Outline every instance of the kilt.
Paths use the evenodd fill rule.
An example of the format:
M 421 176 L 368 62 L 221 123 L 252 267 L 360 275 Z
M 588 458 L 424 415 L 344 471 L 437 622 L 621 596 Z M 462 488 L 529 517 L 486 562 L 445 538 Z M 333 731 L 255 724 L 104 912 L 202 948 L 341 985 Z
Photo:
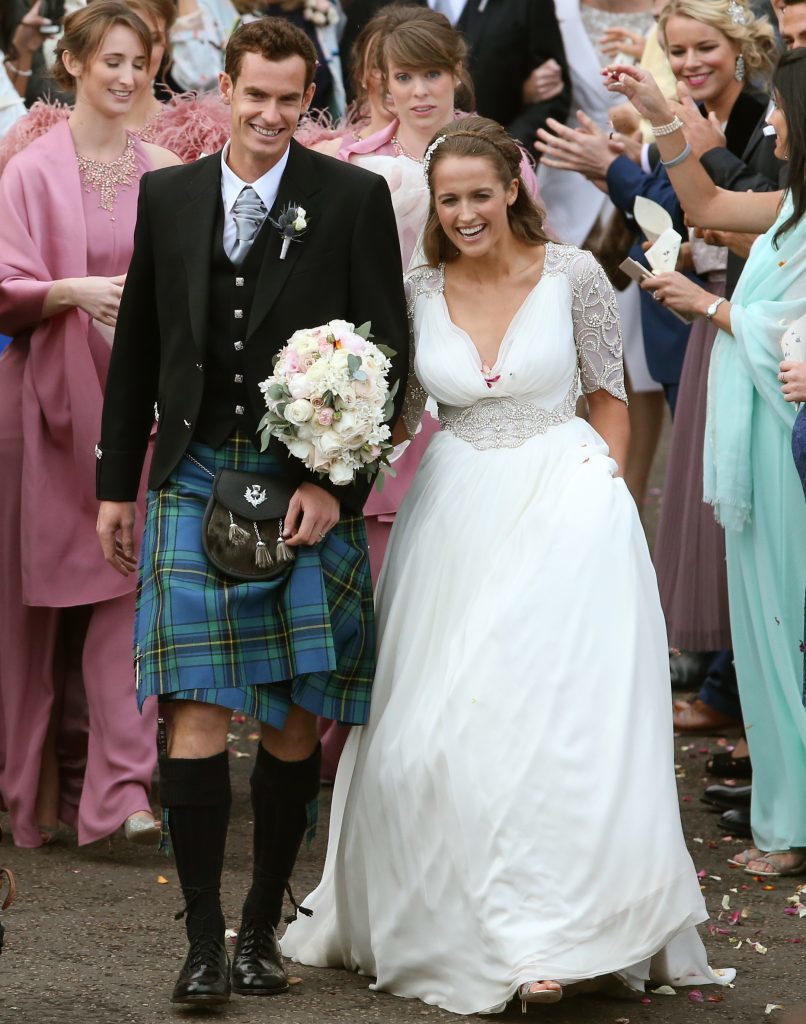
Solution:
M 184 457 L 163 486 L 149 493 L 141 557 L 135 626 L 135 660 L 138 707 L 151 695 L 163 700 L 190 700 L 211 703 L 238 711 L 281 730 L 292 703 L 331 720 L 362 725 L 368 718 L 371 687 L 375 670 L 375 625 L 364 517 L 346 514 L 318 545 L 299 548 L 291 573 L 282 580 L 244 583 L 226 579 L 208 562 L 201 545 L 202 518 L 212 490 L 212 478 Z M 281 464 L 270 452 L 260 453 L 245 435 L 235 434 L 219 449 L 192 442 L 187 451 L 213 474 L 222 467 L 270 474 L 283 472 Z

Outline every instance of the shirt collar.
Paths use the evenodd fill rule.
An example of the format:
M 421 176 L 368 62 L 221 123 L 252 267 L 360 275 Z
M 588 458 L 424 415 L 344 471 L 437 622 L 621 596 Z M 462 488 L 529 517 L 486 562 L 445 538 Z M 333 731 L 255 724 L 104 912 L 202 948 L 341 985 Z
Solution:
M 227 163 L 227 158 L 230 146 L 229 140 L 225 145 L 221 155 L 222 177 L 222 196 L 226 213 L 230 214 L 238 197 L 245 186 L 250 185 L 258 195 L 268 211 L 270 211 L 276 199 L 281 179 L 286 167 L 289 155 L 290 147 L 288 147 L 275 165 L 263 175 L 253 182 L 245 182 L 234 173 Z

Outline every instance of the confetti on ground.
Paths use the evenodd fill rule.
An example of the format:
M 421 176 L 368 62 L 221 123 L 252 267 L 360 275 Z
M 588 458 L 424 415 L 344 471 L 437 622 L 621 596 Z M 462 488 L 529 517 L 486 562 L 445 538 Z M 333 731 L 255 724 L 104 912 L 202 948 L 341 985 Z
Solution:
M 723 897 L 721 905 L 723 910 L 726 911 L 730 910 L 730 896 L 726 894 Z
M 156 879 L 157 884 L 163 885 L 164 884 L 169 884 L 169 880 L 165 877 L 159 874 Z
M 303 979 L 298 976 L 288 976 L 288 985 L 297 985 L 302 983 Z
M 256 741 L 260 739 L 260 734 L 256 732 L 253 732 L 248 735 L 248 739 L 251 741 Z
M 667 985 L 663 985 L 655 989 L 651 990 L 652 994 L 657 995 L 672 996 L 676 996 L 676 990 L 671 986 Z
M 688 997 L 689 1001 L 696 1003 L 704 1003 L 705 999 L 701 990 L 697 989 L 693 989 L 688 992 Z
M 784 1009 L 784 1005 L 779 1004 L 768 1003 L 765 1009 L 765 1015 L 769 1015 L 775 1010 L 779 1010 Z
M 720 993 L 716 993 L 708 996 L 706 1000 L 710 1003 L 719 1003 L 724 1001 L 724 995 Z

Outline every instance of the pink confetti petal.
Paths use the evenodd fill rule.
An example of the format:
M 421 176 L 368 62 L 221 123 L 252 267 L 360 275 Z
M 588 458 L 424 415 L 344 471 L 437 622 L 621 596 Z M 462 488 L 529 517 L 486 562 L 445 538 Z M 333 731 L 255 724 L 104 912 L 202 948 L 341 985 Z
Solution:
M 705 999 L 701 990 L 697 989 L 693 989 L 688 992 L 688 997 L 689 1001 L 696 1003 L 704 1003 Z

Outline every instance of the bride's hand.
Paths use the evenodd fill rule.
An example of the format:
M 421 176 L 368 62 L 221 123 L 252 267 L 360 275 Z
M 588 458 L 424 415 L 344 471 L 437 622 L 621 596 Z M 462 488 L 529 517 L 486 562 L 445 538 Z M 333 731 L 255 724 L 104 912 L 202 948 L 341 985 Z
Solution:
M 611 65 L 601 70 L 608 91 L 621 93 L 627 97 L 641 114 L 652 122 L 659 125 L 671 122 L 673 115 L 666 100 L 652 75 L 641 67 L 626 65 Z

